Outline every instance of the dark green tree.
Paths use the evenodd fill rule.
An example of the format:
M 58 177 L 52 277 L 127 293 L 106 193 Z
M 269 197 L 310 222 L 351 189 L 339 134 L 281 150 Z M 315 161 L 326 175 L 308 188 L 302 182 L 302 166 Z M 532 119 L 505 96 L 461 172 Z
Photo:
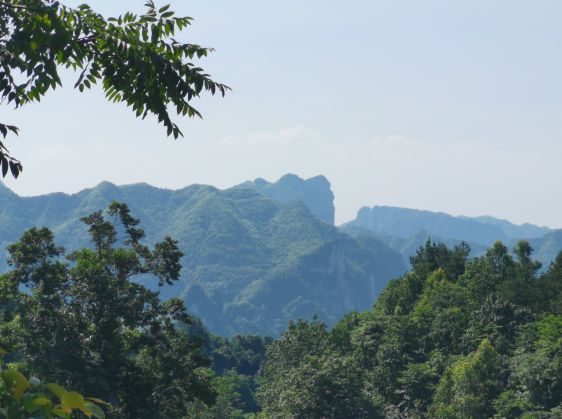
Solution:
M 519 344 L 511 361 L 510 390 L 515 396 L 511 403 L 532 407 L 537 410 L 547 410 L 562 406 L 562 315 L 550 315 L 538 321 L 529 324 L 522 328 L 519 338 Z
M 537 311 L 551 312 L 562 316 L 562 251 L 552 263 L 547 271 L 539 278 L 536 290 L 539 291 L 535 294 L 536 298 L 534 306 Z
M 139 221 L 131 216 L 126 205 L 113 202 L 105 215 L 101 210 L 82 219 L 88 227 L 94 247 L 72 252 L 64 262 L 64 250 L 54 244 L 53 235 L 48 229 L 32 229 L 25 232 L 19 242 L 9 247 L 11 271 L 0 278 L 1 300 L 7 304 L 1 319 L 7 332 L 0 337 L 0 345 L 9 344 L 21 354 L 29 369 L 41 379 L 53 380 L 87 394 L 93 394 L 112 403 L 115 417 L 181 417 L 193 401 L 212 403 L 215 396 L 211 380 L 210 359 L 202 354 L 200 340 L 179 332 L 175 324 L 191 322 L 183 304 L 178 298 L 162 302 L 157 292 L 153 292 L 133 279 L 139 275 L 165 286 L 178 280 L 180 269 L 179 260 L 181 255 L 174 240 L 167 238 L 150 248 L 141 243 L 145 232 L 138 226 Z
M 192 117 L 201 115 L 190 103 L 204 91 L 225 94 L 229 87 L 214 81 L 193 60 L 207 56 L 211 49 L 192 44 L 178 42 L 173 35 L 191 24 L 191 17 L 176 17 L 167 5 L 158 9 L 152 0 L 147 1 L 145 14 L 138 16 L 130 12 L 118 17 L 106 19 L 85 4 L 74 9 L 54 0 L 5 0 L 0 2 L 0 100 L 18 107 L 30 102 L 38 102 L 50 90 L 62 85 L 59 72 L 63 66 L 80 72 L 74 86 L 82 91 L 100 83 L 109 101 L 126 103 L 139 116 L 153 115 L 165 126 L 167 133 L 175 138 L 183 134 L 170 117 L 169 108 L 173 108 L 177 115 Z M 4 144 L 0 141 L 0 168 L 4 177 L 9 169 L 16 178 L 22 170 L 22 164 L 10 154 Z M 18 134 L 18 127 L 0 123 L 0 132 L 5 139 L 9 131 Z
M 432 242 L 429 238 L 424 246 L 420 247 L 415 254 L 410 259 L 413 271 L 423 277 L 427 277 L 431 273 L 438 269 L 443 269 L 450 280 L 455 280 L 464 272 L 466 263 L 470 252 L 470 247 L 464 242 L 458 245 L 452 250 L 448 249 L 443 243 Z
M 290 323 L 288 329 L 280 340 L 274 342 L 268 349 L 268 359 L 264 365 L 257 396 L 264 412 L 272 417 L 323 418 L 368 417 L 375 413 L 361 391 L 362 383 L 359 367 L 354 357 L 344 356 L 330 350 L 329 336 L 324 323 L 300 321 Z

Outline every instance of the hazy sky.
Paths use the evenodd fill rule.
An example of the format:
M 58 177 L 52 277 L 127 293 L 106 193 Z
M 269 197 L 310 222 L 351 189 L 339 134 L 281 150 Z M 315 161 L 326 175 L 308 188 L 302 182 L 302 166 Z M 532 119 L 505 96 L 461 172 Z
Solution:
M 288 171 L 306 177 L 323 174 L 331 181 L 336 198 L 337 222 L 350 220 L 362 205 L 394 205 L 469 215 L 489 214 L 516 221 L 562 227 L 562 24 L 562 3 L 558 0 L 409 0 L 362 1 L 288 0 L 280 2 L 249 0 L 173 0 L 171 8 L 196 20 L 181 39 L 216 48 L 216 52 L 200 64 L 214 76 L 234 89 L 226 98 L 205 98 L 194 104 L 203 112 L 205 120 L 179 120 L 186 137 L 177 141 L 166 138 L 164 129 L 153 120 L 138 121 L 124 105 L 106 103 L 99 89 L 84 95 L 72 90 L 73 74 L 66 75 L 67 88 L 55 91 L 39 103 L 14 111 L 2 108 L 2 121 L 17 124 L 23 133 L 6 141 L 11 151 L 24 162 L 24 173 L 17 181 L 7 180 L 6 185 L 24 196 L 57 191 L 74 192 L 106 180 L 119 184 L 145 182 L 161 187 L 178 188 L 197 182 L 227 187 L 259 176 L 273 181 Z M 141 9 L 144 1 L 89 1 L 98 10 L 108 15 Z

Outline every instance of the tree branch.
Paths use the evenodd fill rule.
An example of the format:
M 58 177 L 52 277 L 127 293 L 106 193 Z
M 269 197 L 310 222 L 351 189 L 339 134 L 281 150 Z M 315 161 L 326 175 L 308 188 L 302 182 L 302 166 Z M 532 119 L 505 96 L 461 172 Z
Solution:
M 16 9 L 20 9 L 32 11 L 37 12 L 42 12 L 43 10 L 27 6 L 23 5 L 17 5 L 9 3 L 2 1 L 0 1 L 0 6 L 3 6 L 7 8 Z

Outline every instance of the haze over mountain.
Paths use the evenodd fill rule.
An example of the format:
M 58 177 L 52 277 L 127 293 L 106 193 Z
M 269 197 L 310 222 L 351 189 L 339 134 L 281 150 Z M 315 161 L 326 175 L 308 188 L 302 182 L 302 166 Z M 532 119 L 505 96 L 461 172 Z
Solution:
M 238 333 L 253 333 L 277 335 L 286 328 L 288 319 L 308 318 L 315 314 L 332 325 L 349 311 L 368 309 L 388 280 L 403 273 L 405 268 L 401 255 L 374 237 L 352 238 L 327 222 L 333 222 L 333 196 L 326 178 L 318 177 L 306 181 L 291 174 L 272 184 L 260 180 L 224 190 L 204 185 L 194 185 L 175 191 L 155 188 L 146 184 L 119 186 L 106 182 L 72 195 L 57 193 L 42 196 L 21 198 L 3 186 L 0 190 L 0 245 L 4 250 L 8 244 L 16 241 L 24 230 L 33 226 L 48 226 L 55 232 L 57 242 L 71 250 L 88 245 L 86 230 L 79 218 L 106 206 L 113 200 L 126 202 L 135 216 L 140 218 L 150 243 L 169 235 L 178 240 L 180 249 L 184 252 L 182 278 L 165 296 L 180 296 L 186 300 L 189 309 L 200 317 L 212 332 L 226 336 Z M 306 205 L 296 198 L 301 196 L 327 223 L 315 217 Z
M 454 217 L 447 214 L 393 207 L 361 208 L 355 220 L 338 228 L 334 227 L 334 197 L 327 179 L 321 175 L 305 180 L 289 173 L 273 183 L 258 179 L 224 190 L 204 185 L 193 185 L 177 190 L 161 189 L 145 184 L 119 186 L 106 182 L 72 195 L 57 193 L 34 197 L 20 197 L 0 183 L 0 247 L 2 251 L 0 270 L 6 270 L 7 245 L 16 241 L 24 230 L 33 226 L 48 226 L 55 232 L 57 241 L 70 250 L 89 245 L 85 228 L 79 218 L 105 207 L 114 200 L 127 203 L 136 217 L 140 218 L 150 243 L 169 235 L 178 240 L 180 248 L 184 252 L 182 278 L 164 297 L 179 296 L 186 301 L 190 310 L 200 317 L 212 332 L 227 336 L 239 333 L 253 333 L 277 335 L 284 330 L 289 319 L 307 318 L 316 314 L 331 325 L 349 311 L 368 309 L 389 280 L 403 273 L 409 264 L 409 257 L 429 239 L 453 246 L 465 240 L 471 247 L 473 256 L 478 256 L 497 239 L 513 247 L 517 239 L 530 239 L 536 256 L 546 267 L 562 247 L 562 232 L 528 224 L 519 226 L 493 217 Z
M 376 206 L 372 208 L 364 207 L 358 211 L 356 219 L 347 224 L 362 228 L 378 233 L 382 233 L 405 238 L 424 230 L 430 235 L 437 236 L 448 239 L 457 239 L 489 245 L 497 240 L 528 239 L 541 237 L 553 230 L 546 227 L 540 227 L 529 224 L 518 225 L 489 216 L 477 217 L 467 217 L 463 216 L 455 217 L 445 213 L 386 206 Z
M 479 256 L 498 239 L 511 247 L 519 240 L 529 240 L 535 251 L 535 256 L 546 268 L 562 248 L 562 231 L 529 224 L 516 225 L 508 221 L 489 216 L 473 217 L 460 216 L 456 217 L 445 213 L 388 206 L 376 206 L 371 208 L 364 207 L 359 210 L 355 219 L 350 222 L 340 226 L 340 230 L 357 237 L 366 235 L 379 238 L 392 248 L 398 251 L 403 255 L 405 263 L 409 263 L 409 257 L 430 238 L 437 242 L 442 242 L 451 247 L 463 241 L 471 245 L 471 256 Z

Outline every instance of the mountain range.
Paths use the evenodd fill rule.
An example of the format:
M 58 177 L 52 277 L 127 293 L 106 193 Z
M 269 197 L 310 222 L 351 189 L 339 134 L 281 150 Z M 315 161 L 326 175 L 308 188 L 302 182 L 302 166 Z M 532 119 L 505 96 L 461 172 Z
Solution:
M 517 225 L 508 221 L 489 216 L 473 217 L 460 216 L 456 217 L 445 213 L 387 206 L 377 206 L 370 208 L 365 206 L 359 210 L 355 219 L 340 226 L 340 230 L 356 237 L 366 236 L 377 237 L 393 249 L 399 251 L 403 256 L 405 264 L 409 264 L 409 259 L 423 243 L 429 239 L 438 242 L 442 242 L 451 247 L 463 241 L 471 246 L 471 256 L 479 256 L 497 240 L 501 241 L 511 248 L 520 240 L 527 240 L 535 250 L 535 256 L 546 268 L 562 248 L 562 230 L 556 230 L 545 227 L 528 224 Z
M 454 217 L 447 214 L 392 207 L 361 208 L 355 220 L 338 227 L 334 226 L 334 196 L 327 178 L 319 176 L 306 180 L 289 174 L 272 183 L 259 179 L 224 190 L 205 185 L 193 185 L 177 190 L 162 189 L 145 184 L 119 186 L 106 182 L 74 194 L 55 193 L 33 197 L 20 197 L 0 183 L 0 273 L 8 270 L 6 245 L 18 240 L 24 230 L 33 226 L 47 226 L 54 231 L 58 243 L 71 250 L 89 245 L 86 229 L 79 219 L 117 200 L 128 204 L 134 216 L 140 218 L 150 244 L 168 235 L 177 240 L 183 253 L 181 280 L 172 287 L 162 289 L 162 297 L 179 296 L 185 300 L 189 310 L 196 314 L 213 333 L 226 336 L 244 333 L 277 336 L 286 328 L 288 320 L 316 316 L 332 325 L 350 310 L 367 310 L 389 280 L 404 273 L 409 266 L 409 257 L 429 238 L 452 246 L 462 241 L 468 242 L 474 255 L 482 254 L 495 240 L 501 240 L 512 246 L 518 239 L 528 239 L 536 250 L 536 257 L 547 265 L 562 248 L 562 231 L 527 224 L 519 225 L 491 217 Z
M 276 336 L 286 328 L 288 320 L 316 315 L 332 325 L 350 310 L 368 309 L 389 279 L 403 273 L 405 269 L 401 254 L 374 237 L 351 237 L 333 226 L 333 198 L 328 181 L 321 176 L 306 181 L 290 174 L 271 184 L 261 180 L 250 182 L 225 190 L 203 185 L 194 185 L 178 190 L 159 189 L 145 184 L 118 186 L 106 182 L 72 195 L 57 193 L 34 197 L 20 197 L 5 187 L 0 187 L 0 248 L 5 249 L 8 244 L 16 241 L 24 230 L 33 226 L 49 226 L 54 232 L 58 243 L 71 250 L 88 245 L 86 230 L 79 218 L 105 207 L 114 200 L 126 202 L 135 216 L 140 218 L 147 235 L 147 241 L 154 243 L 168 234 L 178 241 L 183 254 L 181 280 L 172 288 L 162 289 L 163 297 L 180 296 L 185 300 L 189 309 L 201 319 L 211 332 L 225 336 L 247 333 Z M 302 203 L 301 196 L 316 198 Z M 2 270 L 9 269 L 4 263 Z

